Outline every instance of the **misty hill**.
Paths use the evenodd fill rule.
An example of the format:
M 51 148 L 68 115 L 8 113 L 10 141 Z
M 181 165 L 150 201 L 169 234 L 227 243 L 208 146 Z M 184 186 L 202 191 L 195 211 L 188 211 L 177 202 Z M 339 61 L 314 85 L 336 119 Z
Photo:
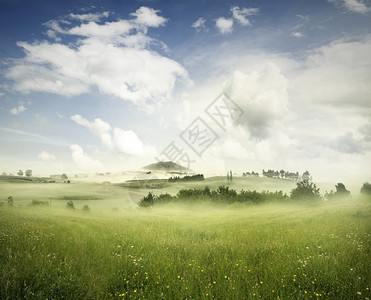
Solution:
M 153 163 L 142 168 L 145 169 L 153 171 L 158 171 L 177 172 L 182 172 L 180 173 L 190 172 L 191 170 L 178 164 L 171 161 L 159 161 L 161 162 Z

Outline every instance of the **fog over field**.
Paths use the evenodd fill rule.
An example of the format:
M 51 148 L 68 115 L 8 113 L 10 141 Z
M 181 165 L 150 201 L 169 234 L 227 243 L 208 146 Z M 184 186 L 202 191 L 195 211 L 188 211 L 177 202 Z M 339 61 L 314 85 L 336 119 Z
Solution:
M 242 0 L 167 1 L 161 0 L 18 1 L 0 0 L 0 299 L 315 299 L 370 299 L 371 100 L 371 3 L 366 0 L 304 0 L 300 1 Z

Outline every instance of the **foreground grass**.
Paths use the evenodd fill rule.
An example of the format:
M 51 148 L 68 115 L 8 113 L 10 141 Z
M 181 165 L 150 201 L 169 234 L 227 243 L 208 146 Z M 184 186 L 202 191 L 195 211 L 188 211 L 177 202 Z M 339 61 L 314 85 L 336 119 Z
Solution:
M 136 298 L 141 299 L 256 299 L 311 299 L 316 298 L 339 299 L 366 299 L 370 294 L 370 203 L 353 200 L 349 202 L 307 207 L 253 207 L 237 210 L 198 209 L 194 211 L 170 209 L 139 210 L 123 213 L 101 214 L 51 208 L 0 208 L 0 299 L 108 299 Z

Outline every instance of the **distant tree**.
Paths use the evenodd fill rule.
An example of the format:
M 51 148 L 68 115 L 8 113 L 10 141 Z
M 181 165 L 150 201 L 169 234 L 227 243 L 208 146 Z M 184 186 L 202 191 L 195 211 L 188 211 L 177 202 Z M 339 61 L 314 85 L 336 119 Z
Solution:
M 69 177 L 65 174 L 62 174 L 61 177 L 62 180 L 67 180 L 68 178 Z
M 19 170 L 17 173 L 18 176 L 23 176 L 23 174 L 24 174 L 22 170 Z
M 285 172 L 282 168 L 279 173 L 280 173 L 282 179 L 284 177 L 285 173 Z
M 9 206 L 13 206 L 14 205 L 14 201 L 12 196 L 8 196 L 7 199 L 7 201 Z
M 75 208 L 74 204 L 72 200 L 71 200 L 66 203 L 66 207 L 70 209 L 75 209 Z
M 29 169 L 25 171 L 25 175 L 28 177 L 31 177 L 32 175 L 32 170 Z
M 7 176 L 7 174 L 8 173 L 4 172 L 3 171 L 2 176 Z
M 371 195 L 371 184 L 367 182 L 366 183 L 365 182 L 361 188 L 360 192 L 362 195 L 370 197 Z
M 147 196 L 144 197 L 139 201 L 138 206 L 142 208 L 147 208 L 153 206 L 155 202 L 155 198 L 153 194 L 150 191 Z
M 331 191 L 327 196 L 327 199 L 330 200 L 338 198 L 348 198 L 350 195 L 350 191 L 348 191 L 343 183 L 338 183 L 336 186 L 335 184 L 336 192 Z
M 82 211 L 86 212 L 90 212 L 90 207 L 86 204 L 84 204 L 82 208 Z
M 303 200 L 320 200 L 321 198 L 319 191 L 319 188 L 316 187 L 316 185 L 308 180 L 304 180 L 297 183 L 297 187 L 291 191 L 290 199 L 298 201 Z
M 343 183 L 337 183 L 339 184 L 335 185 L 336 191 L 336 193 L 346 195 L 350 195 L 350 191 L 348 191 Z

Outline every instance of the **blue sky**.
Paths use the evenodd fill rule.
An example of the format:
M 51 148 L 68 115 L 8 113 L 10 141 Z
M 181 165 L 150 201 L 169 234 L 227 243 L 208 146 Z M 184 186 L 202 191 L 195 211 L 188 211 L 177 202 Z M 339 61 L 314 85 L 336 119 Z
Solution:
M 368 166 L 371 161 L 371 70 L 371 2 L 358 0 L 242 1 L 25 1 L 0 0 L 0 171 L 16 173 L 18 169 L 32 169 L 35 174 L 97 172 L 116 172 L 138 168 L 159 159 L 168 160 L 170 154 L 165 151 L 172 143 L 179 152 L 176 160 L 196 170 L 222 174 L 230 168 L 238 172 L 267 169 L 282 169 L 303 172 L 308 169 L 318 180 L 368 181 L 371 175 Z M 200 155 L 180 136 L 198 116 L 216 138 Z M 244 114 L 230 116 L 228 124 L 219 127 L 205 110 L 220 93 L 225 93 Z

